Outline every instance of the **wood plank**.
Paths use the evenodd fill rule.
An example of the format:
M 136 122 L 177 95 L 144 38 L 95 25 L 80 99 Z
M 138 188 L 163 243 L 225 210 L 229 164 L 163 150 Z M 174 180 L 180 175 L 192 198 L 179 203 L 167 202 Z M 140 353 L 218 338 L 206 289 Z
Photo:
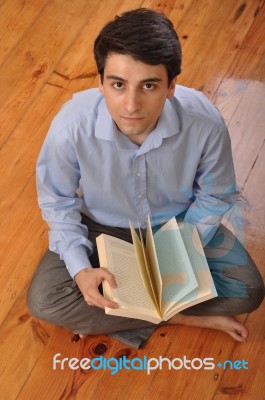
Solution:
M 142 6 L 142 7 L 149 8 L 162 13 L 169 17 L 175 7 L 179 9 L 182 9 L 186 7 L 187 5 L 185 4 L 189 3 L 189 0 L 183 4 L 180 8 L 178 5 L 179 2 L 177 2 L 174 0 L 163 0 L 159 1 L 153 0 L 144 0 Z
M 38 16 L 42 11 L 48 0 L 38 0 L 38 3 L 34 0 L 27 0 L 27 3 L 20 0 L 4 1 L 0 8 L 0 66 L 5 60 L 9 54 L 19 42 L 25 33 L 30 27 Z
M 237 177 L 239 185 L 243 188 L 245 182 L 251 169 L 255 162 L 264 139 L 265 121 L 264 117 L 265 109 L 265 86 L 263 82 L 265 78 L 265 68 L 257 68 L 256 64 L 263 65 L 265 57 L 264 56 L 265 46 L 257 46 L 260 41 L 256 39 L 264 35 L 264 22 L 265 4 L 262 0 L 257 8 L 254 16 L 254 20 L 239 51 L 230 66 L 227 75 L 218 88 L 213 98 L 214 103 L 218 106 L 227 123 L 232 141 L 232 146 Z M 257 73 L 262 82 L 249 80 L 257 77 L 253 70 Z M 252 49 L 255 49 L 256 57 L 253 57 Z M 236 79 L 232 78 L 236 75 Z
M 99 379 L 96 385 L 91 388 L 89 381 L 85 382 L 78 392 L 77 395 L 76 400 L 81 400 L 85 399 L 87 400 L 96 398 L 100 400 L 105 398 L 107 392 L 108 394 L 108 399 L 125 398 L 129 400 L 133 398 L 141 398 L 138 390 L 142 390 L 144 386 L 153 381 L 153 375 L 147 376 L 145 371 L 136 371 L 123 369 L 113 376 L 110 370 L 106 370 Z M 142 358 L 144 354 L 148 357 L 153 353 L 154 345 L 149 343 L 144 349 L 138 350 L 126 346 L 121 344 L 115 347 L 109 357 L 114 357 L 117 359 L 123 355 L 125 355 L 127 359 L 131 360 L 136 357 Z M 153 335 L 153 339 L 159 347 L 159 343 L 165 342 L 165 337 L 160 336 L 161 331 L 159 328 Z M 119 382 L 123 382 L 126 382 L 126 385 L 120 385 Z M 137 376 L 137 387 L 135 384 L 135 379 Z M 168 343 L 167 341 L 166 347 L 168 347 Z M 132 392 L 133 390 L 133 397 L 132 398 Z
M 115 376 L 109 376 L 109 372 L 101 376 L 97 386 L 91 389 L 89 380 L 83 385 L 77 395 L 77 400 L 86 399 L 92 399 L 96 397 L 100 400 L 108 393 L 108 399 L 118 399 L 121 392 L 120 382 L 126 382 L 126 397 L 128 400 L 138 398 L 142 399 L 167 398 L 178 398 L 179 395 L 185 400 L 190 400 L 194 393 L 200 393 L 206 400 L 211 399 L 217 388 L 219 380 L 222 374 L 221 370 L 203 371 L 192 371 L 192 375 L 196 376 L 187 389 L 187 370 L 183 369 L 179 370 L 168 370 L 167 365 L 167 361 L 164 361 L 164 368 L 151 371 L 150 375 L 146 375 L 146 371 L 127 371 L 124 369 Z M 170 359 L 187 357 L 187 359 L 212 357 L 216 360 L 225 359 L 229 357 L 235 344 L 233 340 L 226 334 L 214 331 L 185 327 L 175 327 L 165 326 L 157 329 L 153 335 L 151 341 L 147 342 L 143 349 L 138 350 L 136 354 L 132 350 L 127 359 L 138 357 L 142 360 L 145 355 L 149 359 L 162 357 Z M 176 365 L 179 366 L 179 361 L 176 361 Z M 137 378 L 137 387 L 134 383 Z
M 35 172 L 35 164 L 38 154 L 47 132 L 52 118 L 59 109 L 63 101 L 70 98 L 71 94 L 58 88 L 53 87 L 46 85 L 39 96 L 30 106 L 6 143 L 0 150 L 0 168 L 6 172 L 0 177 L 0 186 L 2 199 L 0 213 L 0 226 L 4 223 L 5 219 L 12 217 L 11 212 L 15 202 L 22 194 L 26 184 Z M 8 229 L 7 223 L 4 229 Z M 36 204 L 36 194 L 34 204 Z M 12 159 L 10 156 L 12 153 Z
M 264 265 L 265 253 L 265 249 L 264 245 L 265 241 L 265 218 L 264 220 L 265 210 L 264 198 L 265 190 L 265 171 L 264 167 L 265 153 L 265 139 L 260 149 L 255 165 L 252 166 L 251 172 L 245 184 L 243 196 L 247 198 L 249 203 L 249 208 L 245 210 L 244 215 L 247 222 L 245 235 L 246 233 L 247 243 L 253 254 L 254 259 L 261 270 L 264 278 L 265 278 L 265 270 Z
M 254 14 L 254 23 L 250 27 L 244 40 L 237 54 L 233 63 L 227 73 L 228 77 L 235 76 L 239 79 L 244 79 L 259 80 L 264 82 L 265 78 L 265 5 L 264 0 L 260 0 L 259 4 L 258 4 Z
M 155 396 L 169 398 L 180 398 L 184 400 L 188 400 L 199 397 L 207 400 L 212 398 L 223 372 L 217 368 L 210 370 L 199 369 L 188 370 L 183 368 L 179 370 L 164 371 L 160 372 L 150 387 L 149 386 L 143 398 L 150 399 L 155 398 Z M 187 360 L 210 358 L 214 359 L 215 364 L 222 358 L 229 358 L 232 350 L 235 345 L 234 341 L 226 334 L 209 330 L 197 329 L 190 327 L 178 327 L 175 334 L 171 340 L 171 345 L 168 351 L 162 353 L 162 355 L 171 358 L 179 358 L 183 360 L 186 355 Z M 198 360 L 193 363 L 197 367 L 201 364 Z
M 10 135 L 14 126 L 31 103 L 53 70 L 56 64 L 87 21 L 92 13 L 98 2 L 95 0 L 89 0 L 91 7 L 87 7 L 87 0 L 77 0 L 74 4 L 71 0 L 64 1 L 64 18 L 61 18 L 62 9 L 60 0 L 47 3 L 42 12 L 15 49 L 14 55 L 11 63 L 8 57 L 0 69 L 1 84 L 0 101 L 2 111 L 0 117 L 0 145 L 4 143 Z
M 2 273 L 0 278 L 2 287 L 0 319 L 0 323 L 3 321 L 16 300 L 16 296 L 19 295 L 20 285 L 24 286 L 29 280 L 40 258 L 47 246 L 47 225 L 42 221 L 40 211 L 37 205 L 37 201 L 35 185 L 35 163 L 38 152 L 47 130 L 49 122 L 45 113 L 54 111 L 56 107 L 56 90 L 61 97 L 60 89 L 47 86 L 47 90 L 43 92 L 43 98 L 39 97 L 34 107 L 30 108 L 25 118 L 14 133 L 6 145 L 2 148 L 0 160 L 1 168 L 7 172 L 0 179 L 1 196 L 2 194 L 0 214 L 1 224 L 0 243 L 1 265 Z M 10 161 L 10 154 L 14 155 Z M 47 104 L 46 109 L 43 103 Z
M 264 304 L 254 313 L 249 315 L 247 321 L 247 325 L 250 330 L 250 337 L 247 343 L 236 346 L 229 359 L 233 361 L 239 360 L 243 360 L 249 363 L 245 366 L 249 369 L 231 369 L 231 366 L 227 365 L 227 368 L 222 376 L 217 390 L 213 400 L 231 400 L 235 399 L 240 400 L 265 400 L 265 394 L 264 370 L 265 366 L 265 343 L 264 338 L 265 324 L 264 315 L 265 309 Z
M 1 333 L 0 350 L 1 354 L 0 375 L 1 399 L 6 400 L 15 399 L 29 377 L 36 362 L 36 353 L 40 358 L 47 344 L 54 336 L 54 331 L 57 329 L 51 325 L 42 323 L 31 318 L 27 311 L 25 303 L 25 290 L 21 290 L 16 301 L 15 306 L 10 312 L 5 322 L 1 327 Z M 43 381 L 43 374 L 41 376 Z
M 164 368 L 161 370 L 157 369 L 152 371 L 147 375 L 146 371 L 128 370 L 123 369 L 116 375 L 108 377 L 106 373 L 100 377 L 97 385 L 92 391 L 89 381 L 85 382 L 81 389 L 77 394 L 76 400 L 89 399 L 103 399 L 108 392 L 108 400 L 113 400 L 119 398 L 124 398 L 131 400 L 138 398 L 142 399 L 165 398 L 176 398 L 180 397 L 185 400 L 190 400 L 195 392 L 202 394 L 205 399 L 211 399 L 217 389 L 219 380 L 223 372 L 218 369 L 210 370 L 188 371 L 189 377 L 189 385 L 187 388 L 187 371 L 185 368 L 177 370 L 167 368 L 167 361 L 164 361 Z M 208 357 L 212 357 L 216 360 L 229 357 L 235 344 L 233 340 L 226 334 L 209 330 L 205 330 L 188 327 L 175 327 L 165 326 L 157 329 L 154 333 L 151 340 L 141 349 L 136 352 L 134 350 L 124 349 L 124 352 L 130 360 L 136 357 L 143 359 L 144 355 L 149 359 L 162 357 L 170 359 L 177 358 L 183 359 L 185 355 L 190 360 L 198 357 L 203 358 Z M 121 381 L 126 382 L 126 385 L 118 385 Z M 176 366 L 180 365 L 180 361 L 176 361 Z M 137 379 L 137 386 L 134 384 Z
M 68 399 L 75 399 L 80 390 L 83 391 L 83 386 L 89 383 L 89 393 L 93 392 L 93 388 L 97 385 L 102 376 L 109 373 L 109 371 L 91 369 L 85 370 L 84 369 L 72 370 L 66 365 L 64 369 L 59 369 L 53 370 L 53 358 L 56 353 L 61 353 L 61 358 L 71 358 L 75 357 L 79 359 L 86 358 L 92 359 L 97 358 L 101 355 L 108 358 L 121 351 L 122 345 L 112 340 L 108 337 L 104 335 L 91 336 L 85 339 L 77 342 L 73 341 L 73 335 L 65 330 L 57 328 L 56 332 L 50 339 L 45 348 L 45 352 L 40 355 L 37 361 L 31 374 L 30 380 L 28 380 L 19 393 L 18 400 L 25 400 L 39 397 L 39 393 L 45 393 L 45 398 Z M 45 381 L 43 378 L 45 375 Z
M 215 103 L 221 112 L 227 123 L 232 142 L 232 147 L 238 184 L 243 187 L 249 173 L 256 159 L 264 140 L 265 122 L 264 116 L 265 110 L 265 83 L 234 79 L 225 79 L 219 87 L 214 98 Z
M 33 204 L 36 202 L 35 185 L 35 177 L 33 176 L 30 182 L 26 187 L 19 201 L 17 201 L 15 210 L 10 211 L 10 227 L 7 231 L 3 229 L 1 235 L 1 273 L 0 282 L 1 286 L 0 311 L 0 324 L 5 320 L 21 291 L 27 284 L 39 260 L 41 255 L 47 247 L 47 234 L 45 224 L 41 221 L 39 209 Z
M 179 83 L 196 88 L 202 91 L 211 98 L 233 60 L 240 48 L 244 43 L 244 39 L 255 18 L 255 12 L 260 4 L 260 0 L 251 0 L 243 2 L 244 8 L 241 0 L 230 2 L 226 2 L 219 6 L 214 2 L 202 1 L 204 2 L 193 2 L 190 8 L 186 11 L 185 15 L 176 28 L 179 33 L 182 42 L 183 52 L 183 71 L 179 78 Z M 175 11 L 171 15 L 174 21 Z

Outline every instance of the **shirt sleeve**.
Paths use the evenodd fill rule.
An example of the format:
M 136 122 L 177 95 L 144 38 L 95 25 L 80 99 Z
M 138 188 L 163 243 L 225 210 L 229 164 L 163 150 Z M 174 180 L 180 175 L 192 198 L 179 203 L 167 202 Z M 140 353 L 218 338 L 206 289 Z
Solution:
M 69 134 L 63 130 L 57 133 L 52 125 L 44 143 L 37 161 L 36 172 L 38 200 L 44 220 L 49 224 L 49 249 L 59 254 L 61 259 L 65 262 L 67 268 L 72 278 L 81 270 L 91 266 L 89 258 L 93 250 L 93 245 L 88 239 L 88 230 L 86 226 L 81 223 L 81 212 L 82 199 L 78 197 L 77 192 L 80 180 L 80 170 L 78 161 L 73 143 Z
M 207 245 L 214 235 L 220 224 L 222 217 L 236 202 L 239 196 L 239 192 L 236 184 L 234 168 L 232 156 L 230 137 L 224 122 L 222 126 L 218 126 L 213 129 L 206 142 L 204 148 L 198 167 L 193 187 L 193 194 L 194 200 L 187 212 L 185 216 L 185 221 L 193 224 L 197 227 L 203 246 Z

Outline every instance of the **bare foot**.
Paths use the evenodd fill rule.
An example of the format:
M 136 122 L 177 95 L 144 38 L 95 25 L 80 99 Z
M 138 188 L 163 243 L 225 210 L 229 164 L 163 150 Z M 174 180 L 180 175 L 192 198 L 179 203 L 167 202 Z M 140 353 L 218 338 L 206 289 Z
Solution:
M 248 335 L 248 331 L 245 325 L 239 322 L 236 318 L 232 317 L 224 316 L 194 316 L 179 314 L 177 314 L 169 320 L 168 323 L 173 325 L 180 324 L 189 326 L 193 326 L 218 330 L 226 332 L 232 336 L 236 341 L 243 342 L 247 340 Z
M 83 339 L 87 337 L 87 335 L 83 334 L 81 334 L 74 332 L 74 336 L 75 335 L 79 336 L 80 339 Z
M 84 334 L 79 334 L 79 337 L 82 339 L 86 338 L 88 336 Z

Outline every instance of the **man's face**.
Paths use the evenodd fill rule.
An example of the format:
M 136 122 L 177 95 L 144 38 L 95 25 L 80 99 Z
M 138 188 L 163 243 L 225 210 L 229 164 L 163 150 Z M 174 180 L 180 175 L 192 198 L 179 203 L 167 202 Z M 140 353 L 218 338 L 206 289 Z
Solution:
M 114 53 L 110 53 L 107 58 L 104 73 L 104 78 L 102 83 L 100 80 L 99 87 L 100 91 L 104 95 L 108 109 L 113 119 L 120 131 L 136 144 L 141 145 L 156 125 L 165 103 L 166 99 L 173 96 L 176 82 L 174 78 L 168 87 L 168 79 L 166 67 L 161 64 L 153 66 L 134 60 L 131 56 Z

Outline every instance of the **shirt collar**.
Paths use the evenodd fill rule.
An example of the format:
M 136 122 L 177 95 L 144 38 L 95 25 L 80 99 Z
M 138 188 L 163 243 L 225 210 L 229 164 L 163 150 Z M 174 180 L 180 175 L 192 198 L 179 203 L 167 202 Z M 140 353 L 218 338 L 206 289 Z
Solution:
M 161 114 L 155 129 L 150 133 L 150 140 L 152 136 L 152 148 L 159 147 L 161 144 L 163 139 L 174 135 L 179 133 L 179 119 L 176 111 L 171 101 L 170 100 L 166 100 L 164 108 Z M 101 139 L 115 141 L 115 132 L 117 132 L 116 126 L 108 110 L 104 97 L 103 97 L 99 105 L 98 109 L 98 113 L 96 118 L 95 129 L 95 136 Z
M 102 99 L 98 107 L 98 112 L 96 117 L 95 130 L 95 136 L 98 138 L 106 140 L 114 140 L 114 130 L 115 124 L 111 117 L 111 116 L 107 108 L 106 103 L 104 97 L 102 97 Z

